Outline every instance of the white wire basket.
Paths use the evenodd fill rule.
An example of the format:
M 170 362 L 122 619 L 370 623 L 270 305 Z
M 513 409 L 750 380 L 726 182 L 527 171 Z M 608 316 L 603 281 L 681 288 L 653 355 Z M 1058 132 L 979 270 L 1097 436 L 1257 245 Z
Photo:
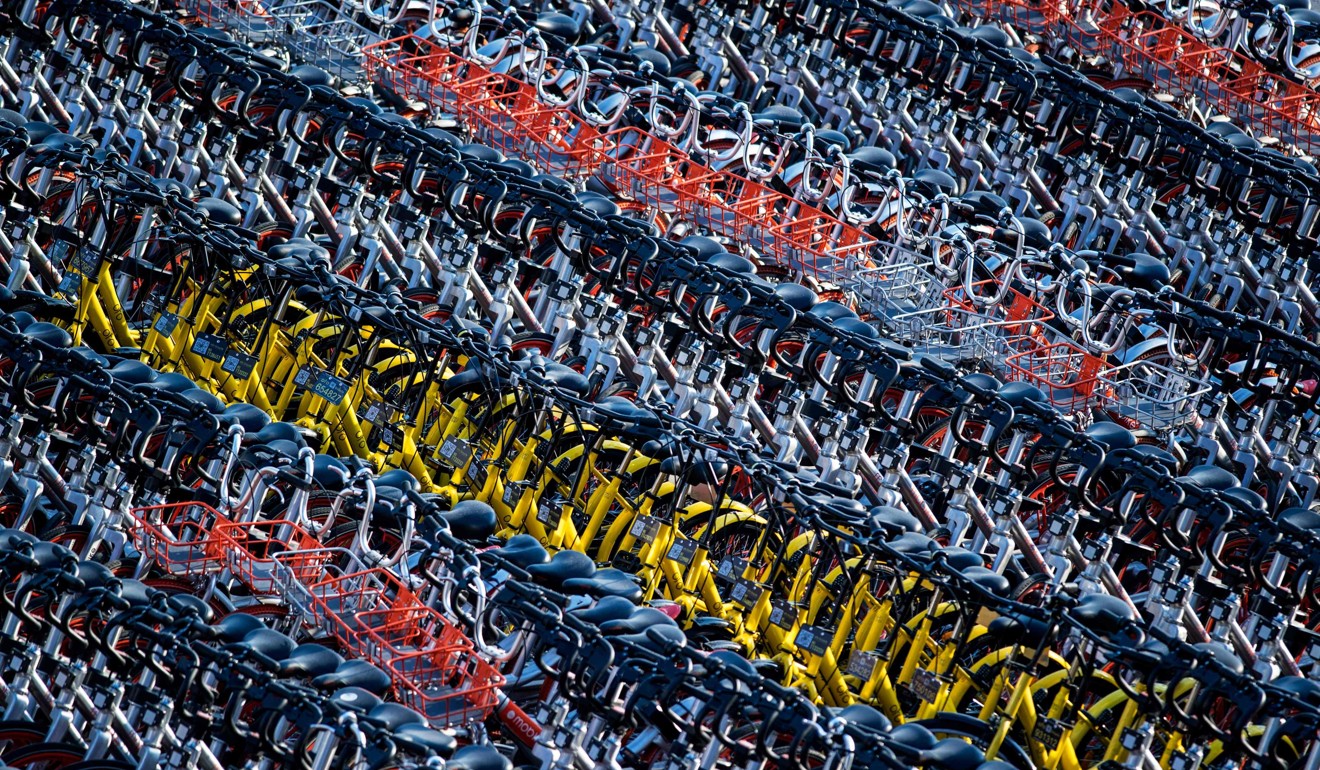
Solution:
M 1193 419 L 1198 398 L 1210 390 L 1211 384 L 1202 375 L 1152 360 L 1138 360 L 1125 364 L 1109 368 L 1100 373 L 1100 379 L 1109 389 L 1109 409 L 1117 417 L 1130 420 L 1143 427 L 1157 431 L 1166 431 Z
M 354 3 L 335 3 L 322 0 L 275 0 L 267 4 L 267 12 L 275 24 L 270 38 L 262 42 L 279 43 L 287 47 L 296 60 L 319 67 L 344 80 L 355 81 L 362 79 L 362 51 L 364 47 L 383 39 L 378 24 Z

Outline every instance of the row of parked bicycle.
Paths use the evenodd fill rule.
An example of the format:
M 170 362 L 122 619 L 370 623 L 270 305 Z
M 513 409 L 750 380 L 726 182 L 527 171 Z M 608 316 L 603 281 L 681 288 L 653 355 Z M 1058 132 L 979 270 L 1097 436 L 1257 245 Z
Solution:
M 656 45 L 624 53 L 581 45 L 585 18 L 546 11 L 434 8 L 435 23 L 364 54 L 387 86 L 368 90 L 141 5 L 115 2 L 10 5 L 0 131 L 7 279 L 0 342 L 4 645 L 0 760 L 14 767 L 705 767 L 1174 768 L 1315 765 L 1318 694 L 1314 602 L 1317 368 L 1305 222 L 1314 215 L 1306 166 L 1185 125 L 1194 160 L 1138 175 L 1140 121 L 1181 126 L 1159 108 L 1080 88 L 1054 96 L 1070 118 L 1030 138 L 1093 162 L 1096 179 L 1171 189 L 1152 217 L 1106 230 L 1042 205 L 1041 175 L 997 176 L 1020 153 L 1006 150 L 973 174 L 930 149 L 968 154 L 939 110 L 914 110 L 914 89 L 958 82 L 958 120 L 1001 119 L 990 144 L 1019 135 L 1025 108 L 969 84 L 1032 60 L 995 54 L 996 32 L 938 33 L 967 45 L 941 77 L 932 23 L 895 8 L 869 59 L 895 97 L 873 134 L 806 127 L 807 101 L 773 108 L 684 87 L 672 49 L 697 32 L 667 23 Z M 515 134 L 531 118 L 529 94 L 595 144 L 566 163 L 532 126 L 509 150 L 576 175 L 568 182 L 464 138 Z M 800 217 L 812 208 L 866 234 L 847 259 L 793 229 L 729 231 L 728 222 Z M 649 186 L 646 163 L 676 147 L 689 158 L 663 186 Z M 503 96 L 436 113 L 476 82 Z M 393 36 L 408 15 L 347 8 Z M 748 202 L 747 176 L 776 193 Z M 1233 233 L 1240 250 L 1221 250 L 1209 233 Z M 790 100 L 788 83 L 766 85 L 767 98 Z

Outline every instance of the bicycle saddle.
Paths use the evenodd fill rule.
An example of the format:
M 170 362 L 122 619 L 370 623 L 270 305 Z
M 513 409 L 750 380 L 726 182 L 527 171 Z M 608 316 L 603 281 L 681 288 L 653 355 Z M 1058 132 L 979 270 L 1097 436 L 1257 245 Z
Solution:
M 240 655 L 246 652 L 251 652 L 259 654 L 278 662 L 287 657 L 296 647 L 297 643 L 287 636 L 277 631 L 263 626 L 249 632 L 239 641 L 228 644 L 226 648 Z
M 1002 197 L 986 191 L 976 190 L 964 194 L 957 199 L 970 208 L 974 218 L 992 224 L 997 224 L 1001 213 L 1005 208 L 1009 208 L 1007 203 Z
M 551 12 L 544 12 L 539 14 L 533 24 L 534 28 L 547 35 L 559 38 L 570 44 L 574 44 L 578 42 L 581 32 L 579 25 L 572 17 L 561 13 Z
M 1171 276 L 1167 263 L 1151 255 L 1143 253 L 1132 253 L 1106 263 L 1106 267 L 1114 271 L 1126 286 L 1145 289 L 1149 291 L 1158 291 L 1170 281 Z
M 151 186 L 157 190 L 161 195 L 175 194 L 182 196 L 188 194 L 189 188 L 181 182 L 176 179 L 157 177 L 150 180 Z
M 373 100 L 363 96 L 353 96 L 346 99 L 347 102 L 364 109 L 369 114 L 373 116 L 379 116 L 384 114 L 384 109 Z
M 234 227 L 241 226 L 243 219 L 243 214 L 237 207 L 223 200 L 212 197 L 205 197 L 196 202 L 197 209 L 207 217 L 208 221 L 227 226 Z
M 681 239 L 680 244 L 690 248 L 694 251 L 697 260 L 703 262 L 718 254 L 726 253 L 725 249 L 720 243 L 709 237 L 697 235 L 691 235 Z
M 556 387 L 566 390 L 577 396 L 584 396 L 590 389 L 590 383 L 588 378 L 565 365 L 543 357 L 538 351 L 517 362 L 517 366 L 524 371 L 530 371 L 536 368 L 541 368 L 544 372 L 544 379 Z
M 1276 518 L 1277 522 L 1285 532 L 1298 535 L 1307 535 L 1316 533 L 1320 528 L 1320 513 L 1306 508 L 1293 507 L 1280 512 Z
M 881 147 L 871 146 L 865 146 L 854 149 L 847 154 L 854 171 L 861 172 L 869 172 L 877 174 L 883 174 L 897 167 L 897 160 L 892 152 Z
M 111 584 L 117 578 L 110 569 L 103 564 L 96 562 L 85 560 L 79 563 L 77 577 L 87 589 L 103 588 Z
M 865 729 L 881 733 L 887 733 L 893 726 L 891 721 L 881 712 L 868 704 L 858 703 L 834 711 L 834 717 Z
M 218 640 L 228 643 L 233 643 L 241 640 L 248 634 L 256 630 L 266 628 L 265 624 L 255 616 L 243 613 L 235 612 L 226 616 L 211 626 L 212 633 Z
M 488 746 L 469 745 L 458 750 L 453 755 L 444 765 L 447 770 L 513 770 L 513 763 L 493 748 Z
M 1146 444 L 1139 444 L 1133 447 L 1131 451 L 1153 462 L 1157 462 L 1164 466 L 1167 470 L 1173 471 L 1179 466 L 1179 460 L 1167 451 L 1155 446 Z
M 909 754 L 930 750 L 936 745 L 937 740 L 932 732 L 921 724 L 911 722 L 891 728 L 889 732 L 889 741 L 894 748 Z
M 78 561 L 76 554 L 65 546 L 46 541 L 36 541 L 33 546 L 31 556 L 37 563 L 33 571 L 43 571 L 61 569 L 65 563 Z
M 723 669 L 727 668 L 748 675 L 755 675 L 755 670 L 751 661 L 742 655 L 731 650 L 719 650 L 710 653 L 707 660 L 721 664 L 719 668 Z M 714 669 L 718 667 L 707 665 L 707 669 Z
M 550 558 L 548 551 L 540 544 L 534 536 L 526 534 L 520 534 L 512 537 L 502 546 L 491 551 L 491 552 L 521 568 L 526 569 L 531 566 L 548 562 Z
M 204 38 L 227 42 L 232 42 L 234 38 L 226 31 L 215 27 L 199 26 L 190 28 L 190 32 Z
M 228 406 L 219 417 L 222 424 L 229 425 L 237 425 L 243 428 L 245 433 L 257 433 L 271 423 L 271 417 L 261 409 L 248 403 L 237 402 Z
M 1086 428 L 1084 433 L 1105 447 L 1106 451 L 1112 451 L 1120 449 L 1128 449 L 1136 446 L 1136 438 L 1129 429 L 1112 422 L 1097 422 Z
M 979 372 L 973 372 L 964 376 L 962 382 L 968 387 L 959 389 L 965 390 L 969 393 L 982 392 L 990 392 L 998 394 L 1003 384 L 991 375 Z
M 1077 605 L 1067 612 L 1081 625 L 1102 636 L 1110 636 L 1126 628 L 1135 616 L 1131 608 L 1119 598 L 1103 594 L 1087 594 L 1081 598 Z
M 464 143 L 452 132 L 441 126 L 431 125 L 419 130 L 428 136 L 438 140 L 442 144 L 449 147 L 456 148 Z M 437 116 L 433 119 L 440 121 L 445 126 L 454 127 L 453 117 L 446 116 Z
M 1054 241 L 1053 234 L 1049 227 L 1038 219 L 1025 215 L 1017 219 L 1021 227 L 1020 235 L 1025 246 L 1041 251 L 1048 249 Z M 1004 233 L 1004 242 L 1015 244 L 1019 233 L 1016 229 L 1002 228 L 996 231 L 996 238 L 1000 238 L 1000 230 Z
M 826 148 L 831 147 L 838 147 L 846 153 L 852 149 L 853 143 L 849 136 L 838 130 L 832 129 L 817 129 L 814 140 L 818 147 Z
M 382 726 L 389 730 L 394 731 L 406 725 L 425 724 L 425 720 L 423 716 L 412 709 L 397 703 L 381 703 L 370 710 L 362 719 Z
M 632 615 L 636 608 L 633 602 L 621 596 L 608 595 L 599 599 L 593 606 L 571 612 L 573 616 L 586 623 L 596 626 L 609 621 L 626 619 Z
M 494 534 L 498 519 L 493 509 L 486 503 L 476 500 L 465 500 L 457 503 L 450 510 L 436 513 L 438 517 L 446 522 L 449 530 L 455 537 L 468 542 L 483 542 Z
M 123 579 L 120 584 L 118 596 L 133 607 L 140 607 L 151 603 L 158 591 L 135 579 Z
M 805 118 L 799 110 L 785 105 L 771 105 L 760 111 L 753 114 L 753 120 L 759 125 L 766 125 L 795 130 L 799 128 L 806 122 Z
M 0 109 L 0 123 L 7 125 L 14 129 L 22 129 L 29 120 L 21 114 L 11 109 Z
M 962 547 L 952 546 L 940 549 L 940 553 L 944 556 L 945 563 L 955 570 L 962 571 L 975 567 L 984 567 L 984 558 L 978 553 Z
M 494 148 L 484 145 L 472 143 L 459 145 L 459 149 L 463 155 L 476 160 L 485 161 L 495 165 L 501 162 L 505 159 L 503 154 Z
M 279 464 L 281 459 L 288 463 L 292 463 L 297 457 L 300 451 L 299 445 L 291 441 L 280 439 L 275 439 L 262 443 L 258 443 L 245 448 L 243 454 L 243 459 L 254 465 Z
M 392 731 L 392 741 L 406 751 L 416 754 L 446 758 L 451 757 L 457 746 L 456 739 L 443 732 L 429 728 L 422 724 L 406 724 Z M 445 766 L 452 767 L 452 763 Z
M 383 122 L 406 129 L 414 127 L 413 121 L 407 117 L 394 112 L 386 111 L 383 109 L 377 117 Z
M 161 372 L 154 381 L 158 389 L 174 393 L 182 393 L 188 390 L 197 388 L 196 383 L 185 375 L 175 372 Z
M 722 252 L 710 256 L 704 260 L 706 264 L 734 274 L 749 275 L 755 274 L 757 268 L 751 261 L 743 257 L 726 252 Z
M 92 145 L 87 141 L 66 133 L 56 131 L 46 135 L 31 146 L 31 151 L 37 153 L 48 151 L 74 154 L 89 153 L 92 149 Z
M 314 687 L 323 690 L 350 688 L 358 688 L 377 694 L 386 692 L 391 687 L 391 680 L 388 674 L 365 660 L 347 660 L 333 672 L 317 676 L 311 681 Z
M 465 369 L 444 379 L 440 384 L 440 389 L 443 397 L 449 399 L 471 388 L 478 387 L 485 391 L 485 385 L 489 383 L 494 385 L 497 389 L 505 385 L 506 381 L 482 370 L 479 365 L 474 364 Z
M 894 537 L 907 532 L 920 532 L 922 527 L 918 519 L 904 510 L 891 506 L 874 506 L 867 513 L 868 522 L 873 530 L 887 537 Z
M 535 168 L 527 162 L 517 159 L 511 158 L 507 158 L 498 164 L 499 168 L 511 171 L 525 178 L 532 178 L 536 173 Z
M 84 346 L 78 346 L 69 349 L 67 353 L 71 359 L 89 368 L 106 369 L 110 368 L 110 360 L 104 356 Z
M 378 694 L 358 686 L 347 686 L 336 690 L 330 695 L 330 700 L 339 707 L 359 714 L 365 714 L 383 702 Z M 314 679 L 313 685 L 317 684 Z
M 1004 615 L 996 618 L 987 625 L 987 631 L 1003 639 L 1006 643 L 1015 643 L 1031 649 L 1038 649 L 1045 641 L 1051 630 L 1050 624 L 1025 616 L 1020 617 Z
M 1028 402 L 1034 402 L 1040 404 L 1049 404 L 1049 400 L 1039 388 L 1026 382 L 1018 381 L 1003 383 L 998 389 L 998 395 L 1011 406 L 1018 408 Z
M 840 303 L 830 300 L 826 300 L 817 303 L 807 311 L 807 314 L 826 321 L 835 321 L 841 318 L 848 317 L 855 317 L 856 315 L 851 309 Z
M 226 407 L 222 400 L 210 392 L 196 387 L 180 392 L 179 396 L 183 399 L 201 407 L 211 415 L 220 415 L 224 414 Z
M 602 417 L 611 418 L 623 422 L 650 427 L 656 427 L 660 425 L 658 417 L 652 412 L 620 396 L 606 396 L 596 400 L 596 404 Z M 656 452 L 644 452 L 650 456 L 657 456 L 665 449 L 674 450 L 673 444 L 665 444 L 664 448 L 658 448 Z
M 635 608 L 630 616 L 603 622 L 598 625 L 601 633 L 609 635 L 622 635 L 639 634 L 650 628 L 658 626 L 670 626 L 677 628 L 675 621 L 662 611 L 648 607 Z
M 1320 707 L 1320 683 L 1300 676 L 1281 676 L 1269 682 L 1268 686 L 1284 691 L 1313 707 Z
M 901 554 L 913 555 L 927 553 L 938 546 L 935 540 L 919 532 L 906 532 L 898 536 L 884 541 L 887 547 Z
M 1223 491 L 1239 485 L 1238 479 L 1231 472 L 1213 465 L 1199 465 L 1187 471 L 1181 479 L 1194 483 L 1204 488 L 1219 491 Z
M 642 588 L 628 574 L 614 568 L 600 569 L 588 578 L 571 578 L 563 581 L 562 586 L 565 591 L 576 593 L 581 592 L 592 596 L 601 597 L 611 596 L 624 598 L 633 603 L 639 602 L 643 596 Z
M 669 624 L 649 624 L 635 632 L 619 634 L 611 634 L 619 644 L 632 645 L 654 652 L 661 653 L 669 648 L 686 646 L 687 638 L 683 631 L 671 621 Z M 602 633 L 607 633 L 602 626 Z
M 24 310 L 20 310 L 7 315 L 7 320 L 12 322 L 14 328 L 22 332 L 31 326 L 32 324 L 37 323 L 36 318 L 29 312 Z
M 842 317 L 834 322 L 834 327 L 844 332 L 858 336 L 867 339 L 876 339 L 880 336 L 878 330 L 858 317 Z
M 1130 647 L 1123 650 L 1122 662 L 1127 667 L 1143 675 L 1147 675 L 1157 667 L 1163 660 L 1170 650 L 1166 644 L 1156 639 L 1148 638 L 1135 647 Z
M 29 121 L 22 125 L 28 136 L 31 145 L 37 145 L 41 143 L 48 137 L 60 133 L 58 128 L 48 123 L 39 121 Z
M 329 251 L 320 245 L 306 238 L 293 238 L 269 248 L 266 252 L 269 257 L 275 261 L 284 263 L 287 268 L 298 269 L 308 267 L 315 262 L 328 262 L 330 255 Z
M 943 770 L 976 770 L 985 760 L 983 752 L 974 746 L 957 738 L 947 738 L 937 741 L 934 747 L 921 752 L 921 758 L 928 767 L 937 767 Z
M 974 38 L 985 41 L 993 47 L 997 49 L 1008 49 L 1013 43 L 1005 31 L 993 25 L 983 25 L 967 31 L 968 36 Z
M 287 441 L 299 447 L 307 446 L 307 430 L 286 422 L 271 422 L 264 427 L 254 433 L 245 435 L 243 443 L 247 445 L 256 444 L 269 444 L 275 441 Z
M 979 587 L 997 597 L 1006 597 L 1010 595 L 1012 586 L 1011 582 L 1007 578 L 992 570 L 978 566 L 973 566 L 960 571 L 963 577 Z
M 333 76 L 325 70 L 312 65 L 303 64 L 292 67 L 288 72 L 289 75 L 307 86 L 332 86 L 334 82 Z
M 953 176 L 941 170 L 930 168 L 917 171 L 912 175 L 910 185 L 917 191 L 928 197 L 933 197 L 937 194 L 955 195 L 959 183 Z
M 639 44 L 635 44 L 628 49 L 628 53 L 637 58 L 639 63 L 650 63 L 658 76 L 669 78 L 671 71 L 671 59 L 661 51 L 653 47 Z
M 578 193 L 574 198 L 582 208 L 604 217 L 621 215 L 622 209 L 614 201 L 604 195 L 589 190 Z
M 332 673 L 344 662 L 344 658 L 336 652 L 319 644 L 307 643 L 298 646 L 281 661 L 276 673 L 282 677 L 309 678 Z
M 563 582 L 570 579 L 590 577 L 596 570 L 593 560 L 585 554 L 577 551 L 565 550 L 557 553 L 546 563 L 528 566 L 527 571 L 537 582 L 545 584 L 552 588 L 562 586 Z
M 328 492 L 337 493 L 341 491 L 347 486 L 350 476 L 348 469 L 338 458 L 324 454 L 317 454 L 313 461 L 313 479 L 317 487 Z
M 1245 672 L 1245 664 L 1231 648 L 1220 642 L 1211 641 L 1192 644 L 1191 647 L 1198 652 L 1205 654 L 1211 659 L 1228 669 L 1235 674 L 1241 674 Z
M 421 484 L 413 474 L 405 469 L 397 468 L 385 472 L 376 477 L 374 484 L 378 488 L 390 487 L 405 491 L 421 492 Z
M 213 620 L 215 612 L 211 606 L 200 598 L 191 594 L 180 593 L 170 595 L 167 600 L 167 605 L 180 614 L 193 613 L 202 623 L 209 623 Z M 80 577 L 82 571 L 80 566 Z
M 791 282 L 779 283 L 775 288 L 775 294 L 788 305 L 798 312 L 806 312 L 819 302 L 819 295 L 814 291 L 800 284 Z
M 35 535 L 31 535 L 21 530 L 13 530 L 7 527 L 0 531 L 0 553 L 10 553 L 24 549 L 26 545 L 35 545 L 42 540 Z
M 34 339 L 52 346 L 61 347 L 69 347 L 73 343 L 73 338 L 67 331 L 47 322 L 39 321 L 28 326 L 23 330 L 24 334 Z
M 1254 491 L 1245 487 L 1236 487 L 1222 491 L 1222 497 L 1229 499 L 1238 509 L 1259 514 L 1265 514 L 1268 510 L 1267 501 L 1260 495 Z

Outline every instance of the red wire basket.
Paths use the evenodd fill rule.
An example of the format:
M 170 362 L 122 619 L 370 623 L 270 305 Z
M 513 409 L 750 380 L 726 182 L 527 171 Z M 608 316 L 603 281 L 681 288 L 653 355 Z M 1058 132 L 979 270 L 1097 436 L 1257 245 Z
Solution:
M 423 714 L 435 727 L 453 727 L 487 718 L 496 705 L 498 689 L 505 679 L 494 667 L 466 647 L 452 646 L 398 657 L 387 664 L 394 681 L 398 701 Z
M 1099 376 L 1106 366 L 1102 358 L 1092 355 L 1071 341 L 1061 339 L 1055 342 L 1036 340 L 1024 343 L 1025 349 L 1008 357 L 1005 362 L 1008 368 L 1008 379 L 1028 382 L 1039 388 L 1057 408 L 1067 413 L 1077 413 L 1097 403 L 1103 394 Z
M 274 556 L 274 576 L 278 593 L 282 599 L 293 607 L 310 623 L 316 622 L 315 598 L 319 587 L 340 576 L 363 571 L 367 568 L 356 555 L 347 549 L 322 547 L 296 551 L 285 551 Z
M 292 522 L 280 519 L 251 522 L 226 522 L 216 526 L 217 547 L 223 550 L 230 571 L 255 593 L 272 594 L 279 592 L 276 555 L 292 551 L 313 551 L 329 558 L 314 536 Z M 305 563 L 299 568 L 304 571 L 311 567 Z
M 827 273 L 847 258 L 865 265 L 876 242 L 863 231 L 822 210 L 744 178 L 697 162 L 691 155 L 659 137 L 631 127 L 601 132 L 568 109 L 541 101 L 534 85 L 490 71 L 429 41 L 407 36 L 365 47 L 366 69 L 374 79 L 461 117 L 481 140 L 506 152 L 541 164 L 558 173 L 577 177 L 598 172 L 627 195 L 662 211 L 682 213 L 718 233 L 749 242 L 769 260 L 813 274 Z
M 220 571 L 225 565 L 224 553 L 218 548 L 219 540 L 216 530 L 218 525 L 228 522 L 225 517 L 209 505 L 195 502 L 187 502 L 135 508 L 128 514 L 133 522 L 130 533 L 138 550 L 168 572 L 175 575 L 199 575 Z
M 372 619 L 379 621 L 401 618 L 409 609 L 424 609 L 419 599 L 393 574 L 378 567 L 366 570 L 337 575 L 309 588 L 309 603 L 314 622 L 345 645 L 356 650 L 363 649 L 372 643 L 366 638 L 367 630 L 360 619 Z
M 395 658 L 439 648 L 464 647 L 471 649 L 471 644 L 457 627 L 448 622 L 440 613 L 430 608 L 417 606 L 395 609 L 380 609 L 358 613 L 353 620 L 359 629 L 353 648 L 358 654 L 386 665 Z

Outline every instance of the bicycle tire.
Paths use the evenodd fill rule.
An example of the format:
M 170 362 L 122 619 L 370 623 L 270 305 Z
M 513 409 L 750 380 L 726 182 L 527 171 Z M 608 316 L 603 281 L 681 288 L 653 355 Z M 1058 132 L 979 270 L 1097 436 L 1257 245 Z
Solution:
M 0 755 L 10 751 L 16 751 L 38 743 L 44 742 L 47 731 L 47 728 L 31 721 L 15 720 L 0 721 Z
M 915 721 L 939 737 L 950 737 L 966 739 L 979 748 L 984 749 L 993 737 L 994 729 L 991 725 L 972 716 L 952 713 L 942 713 L 928 719 Z M 1010 737 L 1004 740 L 1000 747 L 997 759 L 1007 762 L 1019 768 L 1034 767 L 1035 765 L 1026 749 Z
M 84 750 L 67 744 L 50 742 L 42 742 L 27 746 L 15 752 L 8 752 L 0 758 L 5 764 L 13 768 L 23 768 L 33 770 L 64 770 L 77 764 L 85 762 Z

